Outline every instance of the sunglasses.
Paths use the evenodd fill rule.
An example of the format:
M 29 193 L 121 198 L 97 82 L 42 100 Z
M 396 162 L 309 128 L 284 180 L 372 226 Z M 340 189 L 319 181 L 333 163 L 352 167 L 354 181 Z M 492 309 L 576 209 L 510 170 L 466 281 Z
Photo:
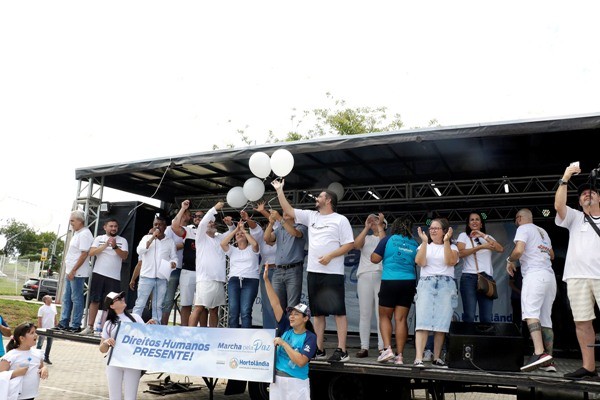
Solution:
M 197 219 L 202 218 L 202 215 L 194 215 L 193 217 L 194 219 L 199 218 Z
M 118 301 L 123 301 L 124 299 L 124 297 L 123 296 L 119 296 L 119 297 L 114 298 L 112 302 L 112 304 L 113 304 Z

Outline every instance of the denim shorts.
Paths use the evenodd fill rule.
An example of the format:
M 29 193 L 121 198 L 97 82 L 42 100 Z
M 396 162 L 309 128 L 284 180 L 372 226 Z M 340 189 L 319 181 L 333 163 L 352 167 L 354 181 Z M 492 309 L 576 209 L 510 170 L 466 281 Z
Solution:
M 449 332 L 449 328 L 454 311 L 458 304 L 458 300 L 457 287 L 454 279 L 448 276 L 437 275 L 424 277 L 419 280 L 417 287 L 417 293 L 415 297 L 416 307 L 416 325 L 415 330 L 422 330 L 440 332 Z

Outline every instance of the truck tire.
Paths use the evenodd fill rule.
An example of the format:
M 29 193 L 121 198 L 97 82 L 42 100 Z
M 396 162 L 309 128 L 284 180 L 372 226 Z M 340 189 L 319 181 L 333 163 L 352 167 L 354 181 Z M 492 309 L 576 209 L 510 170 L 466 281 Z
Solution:
M 261 382 L 253 382 L 249 381 L 248 384 L 248 389 L 249 395 L 251 400 L 269 400 L 269 383 Z

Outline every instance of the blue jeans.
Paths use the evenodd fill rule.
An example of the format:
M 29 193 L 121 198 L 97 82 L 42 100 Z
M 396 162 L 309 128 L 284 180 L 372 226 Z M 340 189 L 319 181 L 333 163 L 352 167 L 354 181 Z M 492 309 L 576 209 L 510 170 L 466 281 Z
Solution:
M 267 294 L 265 285 L 263 277 L 264 271 L 264 265 L 262 265 L 260 269 L 260 285 L 262 317 L 263 324 L 263 328 L 270 329 L 276 329 L 277 325 L 272 307 Z M 272 283 L 274 270 L 270 268 L 269 273 L 269 279 Z
M 62 306 L 61 317 L 59 325 L 63 327 L 80 328 L 82 320 L 84 308 L 84 285 L 86 278 L 84 277 L 76 277 L 71 281 L 65 278 L 65 287 L 62 302 Z
M 174 301 L 179 284 L 181 269 L 178 268 L 171 271 L 170 277 L 168 281 L 166 293 L 164 298 L 163 307 L 163 313 L 170 313 L 174 305 Z
M 45 336 L 39 335 L 37 343 L 36 348 L 41 350 L 45 338 L 46 340 L 47 340 L 44 355 L 44 360 L 49 360 L 49 356 L 51 349 L 53 341 L 53 337 L 48 336 L 47 338 L 43 337 Z
M 163 301 L 167 288 L 167 280 L 165 279 L 143 277 L 140 277 L 137 292 L 137 299 L 133 311 L 132 312 L 141 316 L 151 294 L 153 294 L 152 309 L 152 319 L 156 320 L 159 324 L 161 322 L 163 305 Z
M 287 269 L 279 268 L 275 268 L 272 281 L 273 287 L 279 298 L 281 305 L 284 310 L 288 307 L 292 307 L 300 303 L 300 300 L 302 291 L 303 269 L 302 263 L 300 263 L 295 267 Z
M 492 322 L 492 316 L 493 300 L 480 293 L 477 293 L 477 274 L 469 273 L 463 273 L 460 282 L 460 290 L 463 306 L 463 322 L 475 322 L 476 305 L 479 305 L 479 322 L 488 323 Z M 488 274 L 483 273 L 487 278 L 492 279 Z
M 253 305 L 258 293 L 259 283 L 259 279 L 232 277 L 230 277 L 227 285 L 228 293 L 229 317 L 229 328 L 239 328 L 240 326 L 239 321 L 241 313 L 241 328 L 252 328 L 252 311 Z

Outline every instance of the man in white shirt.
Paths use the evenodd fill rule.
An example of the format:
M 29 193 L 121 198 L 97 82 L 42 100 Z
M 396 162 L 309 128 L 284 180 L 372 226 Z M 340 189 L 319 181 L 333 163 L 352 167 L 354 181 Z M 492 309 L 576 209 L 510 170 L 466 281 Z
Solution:
M 225 204 L 219 201 L 216 205 L 206 212 L 199 224 L 196 234 L 196 291 L 194 303 L 195 307 L 191 314 L 189 326 L 195 326 L 199 323 L 201 327 L 216 327 L 218 323 L 218 307 L 226 304 L 224 287 L 226 280 L 226 260 L 225 255 L 220 245 L 221 239 L 218 234 L 215 221 L 215 217 Z M 232 229 L 233 225 L 231 217 L 224 217 L 223 221 Z M 182 208 L 186 206 L 182 203 Z
M 56 306 L 52 302 L 52 297 L 48 295 L 45 295 L 42 300 L 44 304 L 38 309 L 37 318 L 38 316 L 38 328 L 42 328 L 49 329 L 54 328 L 57 324 L 57 313 Z M 47 336 L 46 346 L 44 354 L 44 363 L 51 365 L 53 365 L 49 358 L 50 353 L 53 341 L 53 336 Z M 36 347 L 40 351 L 43 345 L 45 336 L 39 335 Z
M 121 292 L 121 269 L 123 260 L 126 260 L 128 256 L 128 243 L 126 239 L 117 235 L 119 228 L 118 220 L 111 218 L 104 223 L 103 227 L 105 231 L 105 235 L 100 235 L 95 238 L 89 253 L 90 257 L 96 257 L 92 272 L 92 276 L 90 284 L 90 301 L 89 312 L 86 329 L 82 330 L 82 334 L 94 334 L 94 323 L 101 303 L 109 292 Z
M 57 328 L 71 332 L 81 332 L 81 325 L 84 308 L 84 285 L 85 281 L 89 276 L 90 269 L 89 262 L 89 250 L 93 242 L 93 236 L 91 232 L 85 225 L 85 215 L 83 211 L 78 210 L 72 212 L 70 216 L 70 224 L 74 233 L 71 238 L 65 258 L 65 284 L 62 302 L 61 318 Z
M 346 217 L 335 212 L 337 207 L 337 195 L 329 190 L 322 191 L 317 198 L 315 206 L 317 211 L 294 209 L 287 200 L 283 191 L 284 179 L 280 181 L 274 180 L 272 184 L 276 191 L 283 211 L 299 224 L 303 224 L 308 227 L 308 240 L 309 246 L 307 260 L 307 282 L 310 309 L 314 317 L 314 325 L 317 336 L 317 359 L 324 359 L 326 355 L 324 347 L 324 335 L 326 324 L 326 316 L 331 315 L 335 316 L 338 340 L 338 346 L 328 361 L 333 362 L 344 362 L 350 359 L 346 348 L 347 328 L 347 321 L 345 305 L 344 268 L 344 255 L 354 247 L 354 236 L 350 223 Z
M 188 326 L 190 319 L 192 307 L 195 299 L 196 285 L 196 239 L 197 227 L 201 220 L 204 214 L 202 211 L 197 211 L 191 214 L 189 208 L 190 203 L 188 199 L 182 202 L 180 210 L 172 222 L 171 228 L 173 233 L 183 242 L 182 257 L 182 267 L 179 282 L 180 290 L 181 326 Z M 187 220 L 185 215 L 192 216 L 193 226 L 184 226 Z
M 163 303 L 163 314 L 161 323 L 164 325 L 168 324 L 168 320 L 174 305 L 177 290 L 180 284 L 180 280 L 183 262 L 184 242 L 184 238 L 174 232 L 173 227 L 174 219 L 172 225 L 168 226 L 165 232 L 165 235 L 173 240 L 176 246 L 178 261 L 176 269 L 172 271 L 167 284 L 167 289 Z M 190 221 L 190 214 L 188 210 L 181 215 L 177 214 L 181 219 L 180 224 L 184 226 Z
M 557 289 L 556 280 L 552 266 L 554 255 L 550 238 L 544 229 L 533 224 L 533 215 L 529 209 L 522 209 L 517 212 L 515 222 L 518 227 L 514 238 L 515 248 L 507 259 L 507 273 L 513 277 L 516 270 L 515 262 L 520 259 L 523 282 L 521 295 L 522 317 L 526 322 L 534 345 L 534 353 L 520 370 L 524 371 L 531 371 L 541 367 L 550 372 L 555 372 L 556 369 L 552 361 L 553 341 L 554 337 L 552 327 L 551 312 Z
M 156 216 L 153 225 L 154 230 L 152 234 L 145 235 L 141 240 L 137 248 L 137 251 L 142 263 L 141 268 L 136 301 L 133 311 L 134 314 L 142 315 L 144 309 L 151 294 L 153 295 L 152 306 L 152 317 L 157 323 L 161 322 L 163 302 L 167 288 L 167 283 L 168 279 L 164 278 L 164 274 L 160 271 L 164 263 L 169 263 L 171 270 L 176 268 L 177 264 L 177 256 L 175 244 L 172 239 L 166 237 L 165 232 L 167 226 L 165 218 L 161 216 Z
M 555 208 L 557 212 L 555 223 L 560 226 L 569 230 L 569 240 L 563 276 L 563 281 L 567 282 L 567 292 L 575 323 L 576 332 L 582 355 L 582 367 L 575 371 L 564 375 L 565 378 L 580 379 L 597 377 L 595 361 L 595 347 L 588 347 L 595 343 L 595 332 L 592 322 L 595 318 L 594 303 L 600 304 L 600 235 L 594 227 L 600 228 L 600 199 L 597 185 L 593 187 L 590 183 L 579 186 L 578 191 L 578 200 L 582 211 L 576 210 L 567 206 L 567 184 L 573 175 L 582 172 L 577 162 L 566 168 L 555 195 Z

